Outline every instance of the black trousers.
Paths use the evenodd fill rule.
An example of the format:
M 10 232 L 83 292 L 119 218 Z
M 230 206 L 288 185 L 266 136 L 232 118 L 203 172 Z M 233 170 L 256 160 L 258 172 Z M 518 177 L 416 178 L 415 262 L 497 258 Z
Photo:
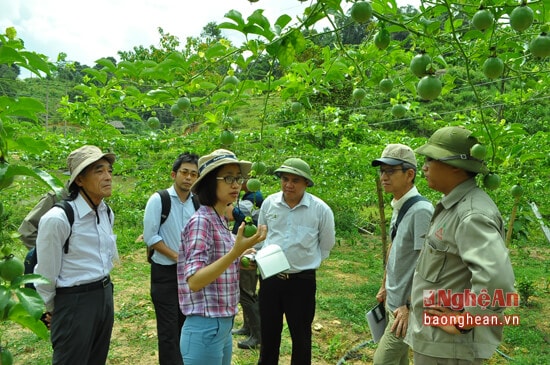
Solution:
M 261 338 L 260 327 L 260 321 L 259 304 L 257 292 L 258 274 L 257 270 L 249 270 L 241 269 L 240 272 L 239 286 L 240 290 L 240 302 L 243 312 L 243 328 L 248 329 L 250 333 L 250 335 L 258 340 Z
M 57 293 L 54 300 L 54 311 L 51 322 L 51 338 L 53 350 L 52 365 L 72 365 L 76 364 L 89 365 L 105 365 L 108 354 L 114 319 L 113 284 L 109 282 L 106 286 L 83 292 Z
M 182 365 L 183 363 L 180 347 L 180 341 L 181 331 L 185 318 L 181 311 L 179 306 L 177 280 L 177 265 L 160 265 L 152 262 L 151 267 L 151 296 L 154 306 L 156 315 L 159 357 L 159 365 Z
M 259 365 L 277 365 L 279 361 L 279 355 L 283 325 L 283 314 L 286 318 L 292 341 L 291 365 L 311 365 L 312 328 L 311 328 L 315 313 L 316 278 L 314 269 L 291 275 L 287 279 L 274 276 L 260 281 L 259 297 L 261 324 L 261 343 Z

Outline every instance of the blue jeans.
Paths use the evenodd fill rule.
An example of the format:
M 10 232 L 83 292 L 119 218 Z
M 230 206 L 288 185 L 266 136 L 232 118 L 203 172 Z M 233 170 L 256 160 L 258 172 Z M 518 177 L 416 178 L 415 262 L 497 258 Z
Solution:
M 185 365 L 231 365 L 232 349 L 232 339 L 231 332 L 233 325 L 234 317 L 211 318 L 193 315 L 186 318 L 182 330 L 180 342 L 180 348 Z

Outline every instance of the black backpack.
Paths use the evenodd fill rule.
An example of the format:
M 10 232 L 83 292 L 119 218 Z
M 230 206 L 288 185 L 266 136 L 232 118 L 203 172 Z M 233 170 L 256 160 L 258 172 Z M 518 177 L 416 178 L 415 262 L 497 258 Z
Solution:
M 156 192 L 160 195 L 161 201 L 162 211 L 161 209 L 160 225 L 163 225 L 170 213 L 171 207 L 171 201 L 169 193 L 167 189 L 163 189 Z M 154 252 L 154 249 L 147 245 L 147 261 L 150 263 L 154 262 L 151 259 Z M 195 210 L 198 210 L 200 206 L 200 203 L 197 195 L 192 195 L 192 200 Z
M 63 251 L 66 255 L 69 249 L 69 245 L 70 237 L 72 233 L 72 226 L 74 222 L 74 211 L 72 207 L 67 200 L 62 200 L 55 203 L 52 207 L 58 207 L 62 209 L 65 213 L 70 226 L 71 230 L 63 246 Z M 33 273 L 35 267 L 37 263 L 37 254 L 36 247 L 31 248 L 25 258 L 24 264 L 25 268 L 25 274 Z M 111 223 L 111 209 L 107 204 L 107 214 Z M 34 289 L 34 284 L 30 283 L 25 286 Z

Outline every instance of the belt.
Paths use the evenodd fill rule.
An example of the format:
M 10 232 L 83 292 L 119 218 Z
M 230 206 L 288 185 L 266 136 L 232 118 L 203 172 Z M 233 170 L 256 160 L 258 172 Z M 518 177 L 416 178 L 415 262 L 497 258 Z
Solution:
M 95 282 L 80 285 L 69 287 L 61 287 L 56 289 L 56 294 L 60 295 L 67 294 L 83 293 L 86 292 L 102 289 L 108 286 L 111 282 L 110 276 L 107 276 L 102 279 Z
M 308 279 L 315 279 L 315 271 L 317 270 L 312 269 L 310 270 L 305 270 L 300 272 L 294 273 L 280 273 L 276 275 L 276 277 L 283 280 L 287 280 L 295 278 Z

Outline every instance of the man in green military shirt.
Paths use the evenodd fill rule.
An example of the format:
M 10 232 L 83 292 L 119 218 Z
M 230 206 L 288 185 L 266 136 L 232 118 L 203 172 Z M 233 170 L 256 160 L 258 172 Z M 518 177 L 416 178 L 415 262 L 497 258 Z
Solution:
M 423 169 L 429 187 L 444 194 L 441 200 L 437 203 L 424 246 L 418 260 L 413 280 L 410 320 L 406 340 L 414 352 L 414 362 L 419 365 L 464 364 L 482 364 L 483 360 L 490 358 L 502 339 L 503 310 L 518 303 L 507 299 L 517 298 L 514 289 L 514 275 L 505 241 L 504 223 L 496 205 L 486 193 L 476 185 L 475 175 L 488 172 L 484 162 L 470 155 L 470 148 L 478 142 L 469 130 L 461 127 L 445 127 L 436 131 L 423 146 L 419 147 L 415 152 L 426 157 Z M 485 325 L 489 319 L 492 325 Z M 495 325 L 494 318 L 500 321 Z

